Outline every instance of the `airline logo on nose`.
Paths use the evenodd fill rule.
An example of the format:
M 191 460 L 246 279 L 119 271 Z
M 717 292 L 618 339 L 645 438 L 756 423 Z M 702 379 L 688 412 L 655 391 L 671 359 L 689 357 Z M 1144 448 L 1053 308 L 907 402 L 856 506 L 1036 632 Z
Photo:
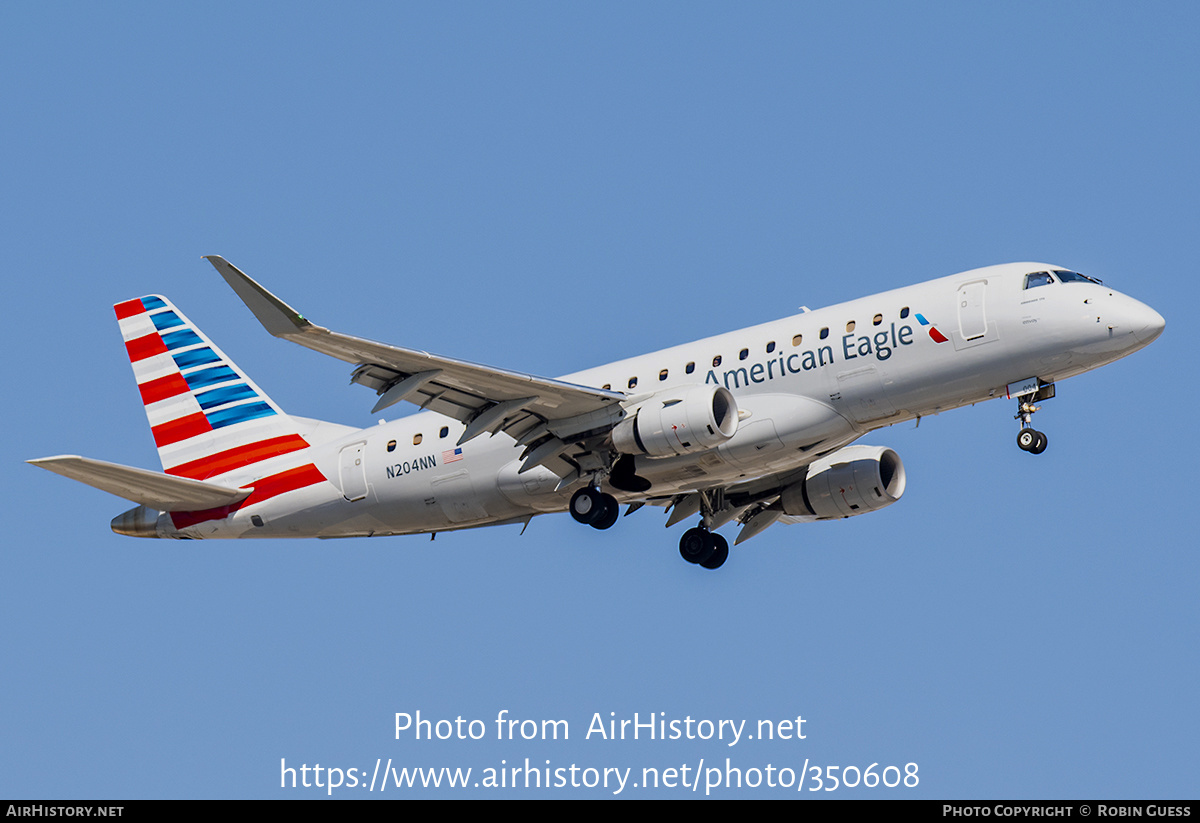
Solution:
M 928 327 L 929 336 L 937 343 L 941 343 L 948 342 L 948 338 L 946 337 L 919 312 L 914 315 L 921 325 Z

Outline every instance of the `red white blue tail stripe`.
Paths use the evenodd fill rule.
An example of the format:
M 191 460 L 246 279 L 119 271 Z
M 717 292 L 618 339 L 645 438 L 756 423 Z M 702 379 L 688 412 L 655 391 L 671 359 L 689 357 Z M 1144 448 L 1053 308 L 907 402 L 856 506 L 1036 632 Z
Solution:
M 232 510 L 270 496 L 325 480 L 312 464 L 293 466 L 270 477 L 253 477 L 255 465 L 270 458 L 310 448 L 291 419 L 168 300 L 154 295 L 119 303 L 114 307 L 164 471 L 173 475 L 203 480 L 229 475 L 233 481 L 239 473 L 253 478 L 256 492 Z M 273 494 L 259 494 L 259 486 L 270 490 Z

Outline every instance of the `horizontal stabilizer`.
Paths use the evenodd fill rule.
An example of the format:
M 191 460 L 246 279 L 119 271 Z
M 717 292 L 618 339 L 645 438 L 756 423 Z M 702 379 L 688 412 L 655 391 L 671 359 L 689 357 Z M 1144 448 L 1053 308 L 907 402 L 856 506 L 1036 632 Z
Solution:
M 126 499 L 160 511 L 191 511 L 204 510 L 232 504 L 248 497 L 253 488 L 234 488 L 73 455 L 60 455 L 26 461 L 32 464 Z

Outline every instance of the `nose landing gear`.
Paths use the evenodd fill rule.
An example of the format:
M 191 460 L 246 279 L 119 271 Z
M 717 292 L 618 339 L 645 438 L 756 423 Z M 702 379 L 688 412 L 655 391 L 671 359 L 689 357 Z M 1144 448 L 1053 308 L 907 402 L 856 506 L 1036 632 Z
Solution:
M 1032 404 L 1042 392 L 1035 394 L 1017 398 L 1018 412 L 1014 419 L 1020 420 L 1022 427 L 1017 436 L 1017 444 L 1020 449 L 1035 454 L 1041 454 L 1047 448 L 1048 439 L 1045 434 L 1032 428 L 1032 416 L 1040 407 Z M 1053 386 L 1051 383 L 1049 396 L 1053 396 Z
M 1043 433 L 1030 428 L 1022 428 L 1017 437 L 1017 443 L 1019 448 L 1034 454 L 1039 454 L 1045 451 L 1048 444 L 1048 437 Z

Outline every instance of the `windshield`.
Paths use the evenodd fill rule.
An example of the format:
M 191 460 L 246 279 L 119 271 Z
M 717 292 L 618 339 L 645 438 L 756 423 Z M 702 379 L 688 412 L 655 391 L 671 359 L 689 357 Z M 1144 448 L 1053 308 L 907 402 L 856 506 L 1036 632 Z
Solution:
M 1055 270 L 1054 272 L 1063 283 L 1084 282 L 1089 282 L 1095 284 L 1102 285 L 1102 281 L 1082 274 L 1077 272 L 1062 270 Z
M 1049 272 L 1044 271 L 1027 274 L 1025 278 L 1024 289 L 1028 289 L 1053 283 L 1054 279 Z

